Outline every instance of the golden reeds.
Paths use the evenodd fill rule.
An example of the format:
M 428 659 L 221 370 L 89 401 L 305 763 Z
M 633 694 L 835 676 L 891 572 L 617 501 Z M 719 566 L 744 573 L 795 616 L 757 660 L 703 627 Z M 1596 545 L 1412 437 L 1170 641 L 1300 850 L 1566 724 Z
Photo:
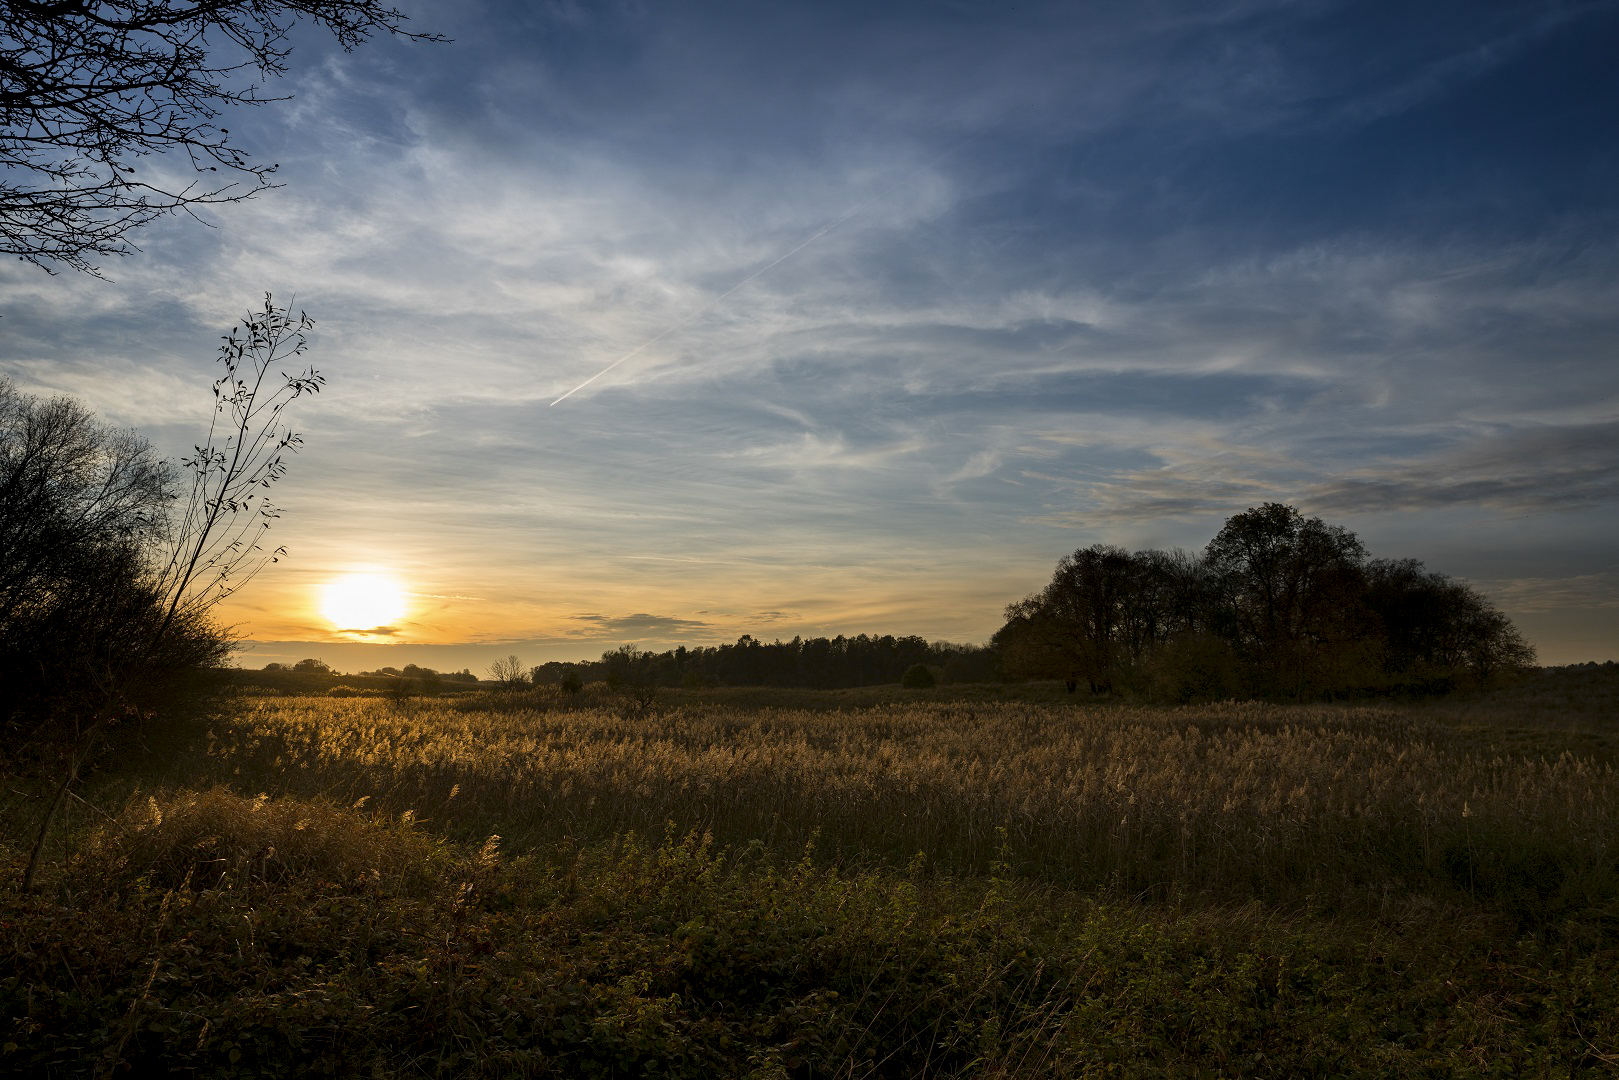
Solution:
M 818 831 L 823 853 L 847 861 L 907 862 L 920 850 L 939 867 L 980 870 L 1003 855 L 1022 874 L 1161 897 L 1192 895 L 1321 904 L 1431 890 L 1436 882 L 1475 894 L 1515 892 L 1540 900 L 1601 889 L 1619 873 L 1619 790 L 1612 768 L 1566 754 L 1554 760 L 1470 750 L 1421 715 L 1389 709 L 1228 704 L 1180 709 L 924 703 L 838 713 L 689 706 L 656 720 L 633 721 L 605 708 L 470 712 L 433 704 L 404 714 L 377 700 L 259 700 L 212 748 L 213 781 L 350 802 L 364 796 L 469 840 L 499 831 L 512 851 L 625 833 L 656 834 L 670 821 L 739 846 L 757 838 L 782 853 L 797 850 Z

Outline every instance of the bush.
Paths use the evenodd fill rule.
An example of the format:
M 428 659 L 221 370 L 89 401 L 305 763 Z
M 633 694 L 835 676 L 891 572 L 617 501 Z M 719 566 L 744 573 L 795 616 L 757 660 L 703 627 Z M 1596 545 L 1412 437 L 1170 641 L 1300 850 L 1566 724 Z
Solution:
M 917 663 L 908 668 L 902 677 L 901 686 L 908 689 L 925 689 L 934 687 L 937 683 L 934 673 L 925 664 Z
M 1214 635 L 1196 634 L 1173 639 L 1162 646 L 1152 655 L 1148 667 L 1152 695 L 1156 700 L 1176 704 L 1227 700 L 1245 696 L 1242 665 L 1229 643 Z

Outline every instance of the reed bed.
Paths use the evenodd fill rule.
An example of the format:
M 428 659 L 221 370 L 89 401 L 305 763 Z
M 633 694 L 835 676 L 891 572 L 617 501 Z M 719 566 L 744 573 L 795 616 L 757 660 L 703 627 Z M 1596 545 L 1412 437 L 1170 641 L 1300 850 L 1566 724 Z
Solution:
M 1179 897 L 1365 909 L 1368 897 L 1397 905 L 1413 894 L 1450 893 L 1499 901 L 1518 911 L 1548 913 L 1606 903 L 1619 879 L 1619 790 L 1612 766 L 1566 753 L 1554 758 L 1478 751 L 1417 711 L 1235 704 L 1179 708 L 924 703 L 835 712 L 690 706 L 655 718 L 628 718 L 609 708 L 479 710 L 427 704 L 403 711 L 377 699 L 254 701 L 234 724 L 221 728 L 185 783 L 358 802 L 412 816 L 454 837 L 475 840 L 497 831 L 509 850 L 540 850 L 626 834 L 659 835 L 670 822 L 738 847 L 757 841 L 788 857 L 811 843 L 845 865 L 932 863 L 956 873 L 999 864 L 1054 883 L 1159 899 Z

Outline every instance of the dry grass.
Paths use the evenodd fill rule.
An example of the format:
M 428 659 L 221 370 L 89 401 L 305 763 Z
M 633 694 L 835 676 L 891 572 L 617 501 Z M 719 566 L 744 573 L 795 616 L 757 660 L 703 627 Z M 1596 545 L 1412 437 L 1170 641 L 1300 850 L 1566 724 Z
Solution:
M 348 884 L 364 880 L 430 874 L 439 844 L 411 826 L 411 820 L 388 821 L 322 800 L 272 799 L 266 794 L 247 798 L 217 787 L 208 791 L 148 794 L 94 832 L 78 863 L 105 881 L 139 882 L 150 889 L 203 888 L 312 879 Z
M 851 864 L 908 862 L 919 852 L 946 868 L 971 871 L 1003 858 L 1020 872 L 1055 882 L 1159 898 L 1183 896 L 1330 906 L 1446 889 L 1551 910 L 1600 902 L 1619 875 L 1619 792 L 1612 767 L 1566 753 L 1553 759 L 1481 749 L 1420 710 L 1232 704 L 1179 708 L 923 703 L 836 712 L 693 706 L 651 720 L 629 721 L 608 708 L 470 711 L 432 702 L 402 713 L 379 700 L 285 699 L 255 701 L 235 725 L 220 732 L 186 784 L 324 797 L 345 805 L 365 796 L 396 814 L 408 809 L 435 828 L 468 840 L 499 831 L 514 850 L 663 830 L 666 822 L 712 832 L 725 845 L 760 840 L 778 853 L 792 853 L 816 836 L 824 854 Z
M 16 897 L 0 925 L 0 1010 L 15 1018 L 0 1075 L 90 1074 L 603 1076 L 1608 1075 L 1618 1057 L 1619 791 L 1601 758 L 1558 748 L 1567 733 L 1611 737 L 1611 712 L 1546 709 L 1517 690 L 1503 698 L 1405 709 L 1234 705 L 1164 709 L 981 700 L 876 702 L 792 696 L 790 709 L 687 698 L 676 711 L 634 719 L 607 703 L 526 696 L 453 701 L 254 698 L 193 747 L 149 744 L 88 793 L 123 812 L 107 818 L 86 803 L 52 896 Z M 0 875 L 14 882 L 22 859 L 0 845 Z

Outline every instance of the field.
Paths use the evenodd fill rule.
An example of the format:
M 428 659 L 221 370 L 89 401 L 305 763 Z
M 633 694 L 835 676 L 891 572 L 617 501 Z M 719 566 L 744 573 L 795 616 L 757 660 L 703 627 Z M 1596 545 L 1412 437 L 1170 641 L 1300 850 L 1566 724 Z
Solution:
M 590 690 L 579 698 L 484 693 L 437 700 L 245 694 L 203 721 L 125 732 L 120 753 L 87 784 L 51 854 L 48 887 L 30 898 L 16 892 L 34 802 L 14 783 L 8 802 L 0 1070 L 35 1076 L 117 1075 L 130 1068 L 214 1075 L 760 1076 L 1610 1076 L 1619 1058 L 1619 669 L 1554 670 L 1506 690 L 1433 705 L 1159 707 L 1074 702 L 1049 688 L 669 693 L 649 704 Z

